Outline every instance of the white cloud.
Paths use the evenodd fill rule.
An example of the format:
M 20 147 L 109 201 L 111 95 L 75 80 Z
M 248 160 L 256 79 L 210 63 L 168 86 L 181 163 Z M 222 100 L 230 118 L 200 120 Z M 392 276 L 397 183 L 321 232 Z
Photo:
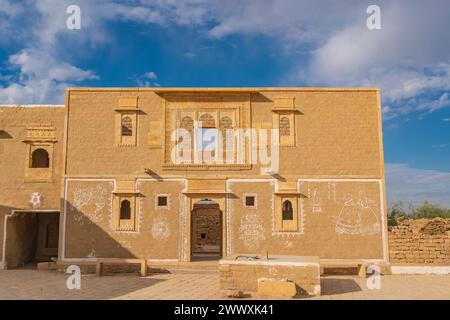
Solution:
M 418 108 L 420 110 L 427 110 L 431 112 L 450 106 L 450 98 L 448 92 L 445 92 L 439 99 L 427 102 L 419 105 Z
M 356 18 L 350 26 L 337 31 L 322 45 L 315 49 L 312 54 L 310 63 L 305 69 L 302 65 L 296 74 L 292 77 L 292 81 L 301 80 L 313 85 L 368 86 L 382 87 L 383 102 L 388 105 L 392 115 L 421 110 L 433 111 L 448 106 L 448 95 L 437 101 L 429 100 L 416 104 L 408 100 L 417 96 L 437 93 L 450 90 L 450 42 L 438 40 L 447 38 L 443 30 L 450 29 L 450 21 L 446 18 L 450 8 L 450 3 L 446 1 L 439 1 L 428 7 L 424 2 L 399 1 L 391 2 L 383 1 L 381 5 L 382 29 L 373 31 L 367 29 L 364 23 Z M 405 103 L 410 105 L 405 109 Z
M 437 145 L 432 145 L 433 148 L 444 148 L 450 145 L 448 144 L 439 144 Z
M 98 78 L 93 72 L 80 69 L 67 63 L 58 60 L 46 53 L 35 49 L 25 49 L 9 57 L 9 66 L 18 70 L 18 75 L 16 79 L 11 79 L 7 85 L 0 89 L 0 101 L 4 103 L 9 103 L 13 104 L 20 103 L 64 103 L 65 88 L 83 80 L 89 80 Z
M 342 2 L 330 0 L 314 1 L 282 0 L 144 0 L 122 1 L 78 0 L 82 15 L 82 29 L 70 40 L 80 42 L 80 47 L 113 40 L 107 29 L 108 22 L 117 21 L 166 26 L 175 25 L 196 29 L 200 35 L 221 38 L 235 34 L 264 35 L 272 38 L 273 44 L 292 59 L 291 73 L 279 81 L 296 85 L 343 86 L 378 86 L 382 88 L 383 103 L 389 108 L 384 113 L 384 119 L 391 119 L 416 111 L 432 111 L 448 106 L 448 96 L 443 96 L 450 88 L 450 42 L 443 40 L 448 38 L 450 2 L 443 0 L 434 0 L 433 5 L 405 0 L 391 1 L 384 0 L 377 2 L 381 8 L 382 30 L 370 31 L 366 28 L 366 9 L 369 3 L 353 0 Z M 19 28 L 25 28 L 31 36 L 24 47 L 35 47 L 51 52 L 54 57 L 58 57 L 58 47 L 63 45 L 61 39 L 74 33 L 65 28 L 66 8 L 73 0 L 26 0 L 27 10 L 11 1 L 0 0 L 2 11 L 17 18 L 25 14 L 33 17 L 28 25 L 14 24 Z M 415 99 L 420 95 L 431 96 L 439 95 L 442 99 L 434 101 L 430 99 Z M 183 55 L 187 58 L 192 58 L 198 53 L 194 49 Z M 294 52 L 301 51 L 302 55 L 296 60 Z M 0 28 L 6 23 L 0 20 Z
M 450 122 L 450 118 L 443 118 L 442 121 L 446 122 Z
M 102 17 L 109 19 L 120 19 L 126 21 L 130 21 L 144 23 L 148 24 L 151 23 L 156 23 L 160 24 L 164 23 L 165 19 L 161 15 L 159 11 L 154 9 L 142 6 L 133 6 L 122 4 L 111 2 L 113 3 L 107 3 L 100 5 L 98 9 L 102 10 Z
M 14 23 L 17 18 L 24 10 L 23 4 L 16 3 L 12 1 L 6 0 L 0 0 L 0 44 L 5 45 L 9 45 L 11 38 L 18 38 L 19 31 L 14 27 Z
M 188 59 L 193 59 L 197 57 L 197 54 L 192 52 L 187 52 L 184 54 L 184 58 L 185 57 Z
M 150 71 L 138 76 L 132 77 L 132 80 L 140 87 L 159 87 L 160 85 L 157 81 L 158 77 L 156 73 L 152 71 Z
M 145 77 L 151 80 L 156 80 L 158 78 L 155 72 L 152 71 L 144 73 L 144 77 Z
M 450 208 L 450 173 L 431 170 L 427 170 L 412 168 L 405 164 L 386 164 L 385 169 L 386 177 L 388 204 L 400 200 L 406 203 L 410 202 L 416 205 L 426 200 L 444 205 Z
M 5 0 L 0 0 L 0 14 L 4 14 L 10 17 L 12 17 L 16 16 L 20 13 L 22 13 L 24 9 L 21 4 L 15 3 L 13 1 Z

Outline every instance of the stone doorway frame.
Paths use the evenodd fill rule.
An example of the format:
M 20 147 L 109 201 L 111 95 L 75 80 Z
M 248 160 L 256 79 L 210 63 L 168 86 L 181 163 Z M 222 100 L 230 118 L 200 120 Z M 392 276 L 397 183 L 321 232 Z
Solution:
M 219 203 L 209 198 L 204 198 L 200 200 L 192 204 L 192 208 L 189 214 L 190 214 L 190 222 L 191 220 L 190 229 L 190 250 L 191 248 L 190 255 L 190 260 L 193 261 L 193 253 L 194 255 L 193 248 L 195 243 L 194 236 L 195 238 L 194 229 L 194 217 L 195 211 L 194 206 L 199 203 L 199 201 L 203 201 L 206 200 L 214 202 L 218 207 L 219 208 L 217 208 L 220 221 L 220 226 L 219 224 L 220 231 L 219 238 L 220 242 L 219 249 L 218 255 L 219 253 L 219 259 L 223 259 L 223 254 L 225 251 L 223 245 L 224 244 L 223 239 L 224 234 L 223 233 L 224 229 L 223 224 L 225 221 L 223 217 L 224 216 L 224 212 L 221 207 Z
M 7 229 L 8 219 L 16 216 L 21 213 L 37 213 L 35 214 L 44 213 L 53 213 L 59 215 L 59 222 L 61 222 L 61 211 L 58 209 L 13 209 L 10 214 L 5 214 L 4 219 L 4 224 L 2 250 L 2 259 L 0 262 L 0 270 L 5 270 L 8 268 L 6 259 L 7 239 L 8 239 L 7 234 Z M 60 241 L 61 229 L 59 229 L 58 242 L 58 252 L 61 245 Z M 60 223 L 58 225 L 60 228 Z M 58 256 L 59 259 L 59 253 Z
M 186 223 L 185 228 L 186 232 L 184 234 L 185 239 L 182 239 L 182 252 L 184 253 L 182 256 L 182 261 L 188 262 L 192 261 L 192 212 L 196 203 L 206 198 L 207 199 L 213 201 L 219 205 L 219 209 L 221 212 L 221 224 L 222 228 L 221 233 L 221 250 L 222 257 L 226 255 L 227 241 L 227 214 L 226 205 L 227 193 L 203 193 L 191 193 L 189 192 L 184 194 L 187 196 L 188 205 L 186 209 Z

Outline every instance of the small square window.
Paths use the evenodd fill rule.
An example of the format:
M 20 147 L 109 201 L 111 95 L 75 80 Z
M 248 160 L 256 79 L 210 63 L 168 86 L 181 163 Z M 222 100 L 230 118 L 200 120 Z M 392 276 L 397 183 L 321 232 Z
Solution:
M 244 198 L 244 207 L 249 208 L 256 208 L 256 195 L 245 195 Z
M 157 203 L 157 204 L 159 207 L 163 207 L 167 206 L 167 196 L 158 196 Z
M 202 240 L 206 239 L 206 233 L 201 233 L 200 237 L 201 237 Z

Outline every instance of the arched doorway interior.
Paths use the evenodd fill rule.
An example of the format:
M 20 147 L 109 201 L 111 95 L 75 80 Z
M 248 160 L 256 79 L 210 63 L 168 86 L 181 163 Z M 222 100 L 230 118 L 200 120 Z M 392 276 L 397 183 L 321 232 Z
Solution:
M 209 199 L 203 199 L 194 204 L 191 214 L 191 261 L 210 260 L 219 260 L 222 256 L 222 213 L 219 204 Z

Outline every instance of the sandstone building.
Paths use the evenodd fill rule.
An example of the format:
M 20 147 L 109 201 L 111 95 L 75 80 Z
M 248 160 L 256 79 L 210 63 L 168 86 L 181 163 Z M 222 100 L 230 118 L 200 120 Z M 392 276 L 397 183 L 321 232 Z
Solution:
M 0 106 L 0 268 L 15 268 L 33 261 L 48 261 L 52 256 L 63 262 L 93 262 L 98 258 L 138 257 L 161 262 L 209 260 L 236 254 L 267 254 L 315 256 L 325 259 L 359 259 L 388 262 L 385 190 L 379 89 L 298 88 L 68 88 L 65 106 Z M 184 133 L 189 133 L 193 139 L 185 140 Z

